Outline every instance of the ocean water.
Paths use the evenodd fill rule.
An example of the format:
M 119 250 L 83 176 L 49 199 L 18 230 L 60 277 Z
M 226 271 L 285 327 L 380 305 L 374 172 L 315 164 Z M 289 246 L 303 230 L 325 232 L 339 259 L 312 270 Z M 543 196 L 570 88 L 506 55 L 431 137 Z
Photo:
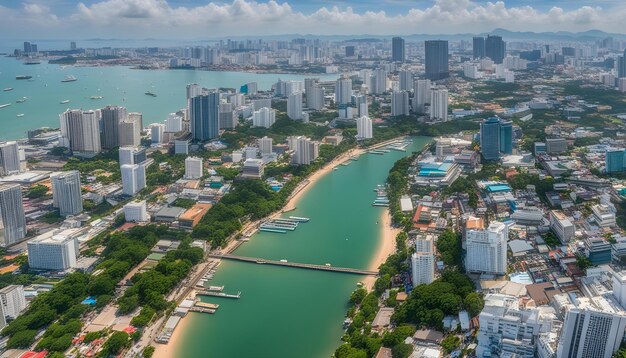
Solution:
M 0 105 L 7 104 L 12 105 L 0 109 L 0 140 L 24 138 L 27 130 L 44 126 L 59 127 L 59 114 L 69 108 L 95 109 L 110 105 L 126 106 L 130 112 L 142 112 L 144 125 L 165 120 L 168 114 L 185 107 L 185 86 L 190 83 L 197 83 L 208 88 L 237 88 L 248 82 L 257 82 L 260 90 L 268 90 L 279 78 L 285 80 L 302 80 L 309 76 L 278 74 L 261 74 L 238 72 L 225 72 L 182 70 L 137 70 L 122 66 L 100 67 L 83 67 L 54 65 L 43 62 L 39 65 L 26 65 L 14 58 L 0 57 Z M 30 80 L 15 80 L 17 75 L 29 75 L 34 77 Z M 62 83 L 69 74 L 79 79 L 74 82 Z M 317 76 L 325 80 L 336 79 L 337 75 Z M 155 93 L 157 97 L 145 95 L 148 90 Z M 16 100 L 28 97 L 24 103 L 16 103 Z M 65 100 L 70 100 L 68 104 L 60 104 Z M 6 88 L 14 88 L 10 91 L 1 91 Z M 92 96 L 104 98 L 91 100 Z

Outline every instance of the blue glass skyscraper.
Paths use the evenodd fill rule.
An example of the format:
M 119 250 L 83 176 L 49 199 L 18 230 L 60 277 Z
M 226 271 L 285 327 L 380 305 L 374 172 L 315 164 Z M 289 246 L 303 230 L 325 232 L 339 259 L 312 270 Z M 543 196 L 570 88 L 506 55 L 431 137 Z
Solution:
M 625 165 L 625 159 L 626 151 L 622 149 L 620 150 L 610 150 L 606 152 L 605 159 L 605 172 L 608 173 L 623 172 L 626 170 Z
M 219 92 L 211 92 L 209 93 L 200 95 L 190 98 L 190 106 L 189 110 L 192 138 L 193 140 L 204 141 L 216 138 L 219 136 L 219 107 L 220 99 Z
M 513 144 L 513 137 L 512 122 L 508 121 L 500 121 L 500 131 L 499 133 L 500 137 L 499 142 L 500 140 L 500 152 L 506 154 L 512 154 Z
M 500 119 L 497 117 L 492 117 L 483 121 L 480 126 L 480 139 L 481 153 L 485 161 L 489 161 L 498 160 L 500 157 Z

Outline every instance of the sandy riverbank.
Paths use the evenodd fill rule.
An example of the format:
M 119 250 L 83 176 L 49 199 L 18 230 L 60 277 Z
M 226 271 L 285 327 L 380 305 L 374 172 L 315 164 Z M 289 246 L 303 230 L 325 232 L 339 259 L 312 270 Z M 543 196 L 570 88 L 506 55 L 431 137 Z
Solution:
M 389 256 L 394 253 L 396 248 L 395 239 L 397 235 L 402 230 L 392 226 L 392 218 L 389 209 L 385 209 L 381 214 L 378 225 L 380 226 L 379 233 L 380 231 L 378 245 L 375 254 L 368 268 L 371 271 L 378 271 L 379 266 L 384 263 Z M 362 281 L 368 290 L 371 290 L 376 280 L 376 276 L 368 276 Z
M 168 343 L 169 344 L 161 344 L 152 342 L 151 344 L 155 347 L 155 351 L 152 357 L 155 358 L 168 358 L 175 357 L 175 352 L 176 348 L 180 342 L 179 341 L 183 334 L 187 331 L 189 322 L 191 318 L 190 316 L 196 314 L 189 312 L 187 316 L 181 319 Z

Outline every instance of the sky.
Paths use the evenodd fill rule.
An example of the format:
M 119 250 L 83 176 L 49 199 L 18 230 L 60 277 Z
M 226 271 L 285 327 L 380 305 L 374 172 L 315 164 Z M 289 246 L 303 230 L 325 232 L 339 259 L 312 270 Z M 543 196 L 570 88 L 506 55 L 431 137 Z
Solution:
M 185 39 L 208 39 L 232 36 L 254 36 L 292 34 L 337 35 L 389 35 L 483 33 L 499 28 L 515 31 L 565 31 L 580 32 L 594 29 L 619 33 L 625 33 L 626 0 L 503 0 L 499 1 L 465 0 L 313 0 L 265 1 L 239 0 L 219 1 L 195 0 L 0 0 L 0 38 L 12 40 L 35 39 L 142 38 Z

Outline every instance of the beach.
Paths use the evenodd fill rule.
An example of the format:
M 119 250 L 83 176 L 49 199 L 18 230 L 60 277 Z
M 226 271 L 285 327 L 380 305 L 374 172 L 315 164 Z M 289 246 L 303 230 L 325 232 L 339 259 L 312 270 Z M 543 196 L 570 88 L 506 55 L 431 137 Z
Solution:
M 180 320 L 169 341 L 168 344 L 152 343 L 155 348 L 152 358 L 168 358 L 175 357 L 175 350 L 178 345 L 178 341 L 181 337 L 187 330 L 187 326 L 190 321 L 190 316 L 196 314 L 205 314 L 203 313 L 195 313 L 191 312 L 185 317 Z
M 401 229 L 392 226 L 392 217 L 388 208 L 386 208 L 381 214 L 379 222 L 380 232 L 377 250 L 368 268 L 371 271 L 378 271 L 379 266 L 384 263 L 389 256 L 394 253 L 396 248 L 395 241 L 397 234 L 401 232 Z M 367 289 L 371 290 L 373 287 L 377 277 L 373 276 L 367 276 L 362 282 Z

